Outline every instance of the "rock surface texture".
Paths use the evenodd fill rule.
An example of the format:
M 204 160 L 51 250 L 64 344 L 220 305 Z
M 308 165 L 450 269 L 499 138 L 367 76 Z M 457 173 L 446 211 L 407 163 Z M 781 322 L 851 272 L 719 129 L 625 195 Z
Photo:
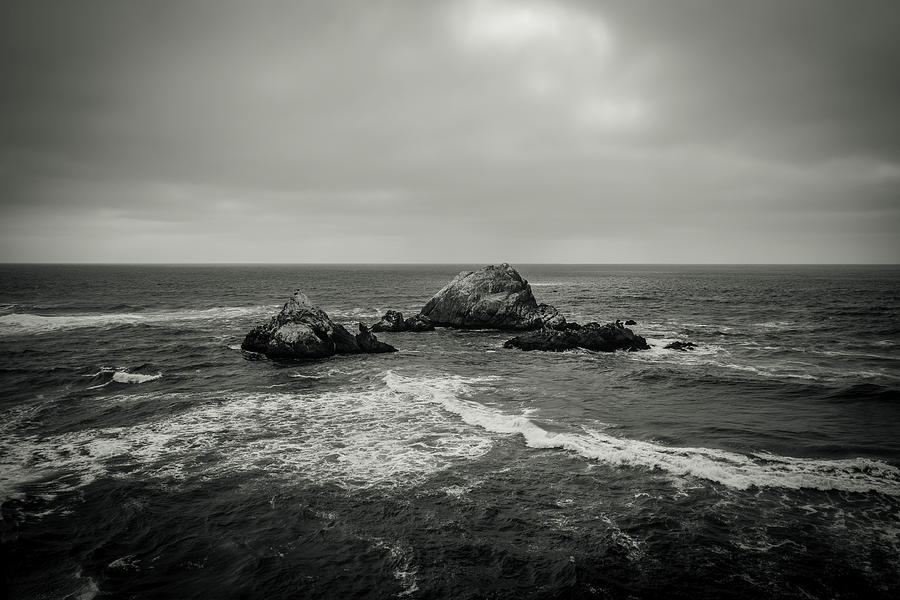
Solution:
M 516 348 L 524 350 L 559 351 L 582 348 L 594 351 L 611 352 L 618 350 L 633 351 L 650 349 L 645 339 L 626 327 L 612 323 L 602 325 L 592 322 L 582 325 L 571 323 L 558 330 L 547 328 L 523 334 L 504 343 L 504 348 Z
M 531 330 L 547 327 L 563 327 L 565 320 L 554 307 L 536 302 L 530 286 L 511 265 L 504 263 L 498 266 L 491 265 L 476 271 L 460 273 L 432 297 L 421 310 L 420 315 L 436 326 L 470 329 Z
M 340 324 L 335 324 L 321 308 L 314 306 L 301 291 L 297 290 L 285 304 L 281 311 L 266 323 L 258 326 L 249 332 L 241 345 L 242 349 L 260 353 L 272 358 L 311 359 L 324 358 L 339 354 L 395 352 L 396 348 L 377 340 L 365 325 L 359 323 L 359 333 L 355 335 L 351 334 Z

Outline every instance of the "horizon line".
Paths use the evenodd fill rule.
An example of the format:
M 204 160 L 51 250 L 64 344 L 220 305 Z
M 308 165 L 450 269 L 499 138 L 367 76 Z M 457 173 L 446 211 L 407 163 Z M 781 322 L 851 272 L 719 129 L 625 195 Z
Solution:
M 384 262 L 309 262 L 225 261 L 181 261 L 175 262 L 137 261 L 129 262 L 77 261 L 34 261 L 20 262 L 0 260 L 0 266 L 442 266 L 489 264 L 514 264 L 542 266 L 759 266 L 900 266 L 900 262 L 887 263 L 875 262 L 848 262 L 844 263 L 816 262 L 632 262 L 536 262 L 503 260 L 499 261 L 461 261 L 411 262 L 390 261 Z

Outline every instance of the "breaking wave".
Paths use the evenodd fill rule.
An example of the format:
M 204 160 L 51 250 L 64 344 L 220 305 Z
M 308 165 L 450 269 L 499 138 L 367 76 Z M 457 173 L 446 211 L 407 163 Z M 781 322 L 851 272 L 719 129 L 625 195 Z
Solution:
M 191 395 L 191 401 L 203 406 L 156 421 L 129 426 L 92 429 L 46 437 L 34 435 L 10 436 L 0 444 L 0 495 L 9 495 L 28 481 L 66 479 L 69 486 L 80 487 L 114 472 L 116 477 L 139 476 L 177 480 L 223 476 L 239 472 L 255 472 L 266 476 L 333 484 L 349 489 L 416 484 L 427 476 L 457 463 L 480 457 L 493 446 L 492 438 L 437 409 L 429 402 L 417 402 L 382 385 L 365 390 L 306 393 L 257 393 L 220 397 Z M 142 396 L 108 397 L 109 402 L 135 402 Z M 153 395 L 161 403 L 176 399 L 177 395 Z
M 496 385 L 497 377 L 465 378 L 457 376 L 407 377 L 387 370 L 381 381 L 364 390 L 281 393 L 271 392 L 189 395 L 195 408 L 154 421 L 128 426 L 91 429 L 50 436 L 13 433 L 0 443 L 0 494 L 8 495 L 30 481 L 65 481 L 68 487 L 79 487 L 101 477 L 155 477 L 176 480 L 216 477 L 241 472 L 357 489 L 417 485 L 433 474 L 487 454 L 500 435 L 522 435 L 528 447 L 565 450 L 612 466 L 657 470 L 679 478 L 691 476 L 741 490 L 755 487 L 870 492 L 900 497 L 900 469 L 880 461 L 861 458 L 838 460 L 797 458 L 761 453 L 748 455 L 705 447 L 672 447 L 648 441 L 615 437 L 586 427 L 548 430 L 526 414 L 509 414 L 471 399 L 480 387 Z M 109 381 L 144 383 L 161 377 L 115 371 Z M 106 397 L 109 402 L 136 402 L 143 396 Z M 178 394 L 152 395 L 162 403 L 183 399 Z
M 262 317 L 272 311 L 272 306 L 255 306 L 251 307 L 221 307 L 205 309 L 193 309 L 132 313 L 103 313 L 52 315 L 42 315 L 30 313 L 12 313 L 0 315 L 0 336 L 35 334 L 83 328 L 107 328 L 117 326 L 205 320 L 226 320 L 257 316 Z
M 402 392 L 429 396 L 441 403 L 444 409 L 459 416 L 463 421 L 494 433 L 522 435 L 528 446 L 535 448 L 559 448 L 612 465 L 661 470 L 676 476 L 690 476 L 708 480 L 738 489 L 757 487 L 830 490 L 853 492 L 874 491 L 893 496 L 900 496 L 900 469 L 880 461 L 862 458 L 835 460 L 797 458 L 761 453 L 748 455 L 717 449 L 698 447 L 671 447 L 645 441 L 616 437 L 585 428 L 568 432 L 548 431 L 524 415 L 506 414 L 460 396 L 459 392 L 467 387 L 461 378 L 443 378 L 428 380 L 406 378 L 390 372 L 384 377 L 389 387 Z

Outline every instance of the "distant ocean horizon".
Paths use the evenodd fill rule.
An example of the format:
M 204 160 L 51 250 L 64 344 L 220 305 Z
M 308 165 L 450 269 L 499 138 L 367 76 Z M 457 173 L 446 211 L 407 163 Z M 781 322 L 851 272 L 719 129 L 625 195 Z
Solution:
M 193 261 L 177 262 L 65 262 L 53 261 L 31 262 L 0 261 L 0 265 L 7 266 L 163 266 L 176 267 L 209 266 L 235 267 L 246 266 L 382 266 L 386 267 L 421 266 L 464 266 L 479 267 L 489 264 L 507 263 L 519 268 L 534 266 L 540 267 L 555 266 L 664 267 L 800 267 L 890 267 L 900 265 L 900 263 L 805 263 L 801 262 L 757 263 L 740 262 L 736 263 L 718 262 L 709 263 L 653 262 L 520 262 L 504 259 L 491 261 L 390 262 L 283 262 L 273 261 L 215 262 Z
M 488 263 L 76 263 L 0 263 L 0 487 L 2 596 L 13 598 L 338 598 L 897 598 L 900 590 L 900 265 L 544 264 L 512 262 L 538 297 L 578 323 L 633 319 L 652 349 L 634 353 L 526 352 L 502 348 L 510 332 L 446 330 L 377 334 L 400 352 L 281 363 L 239 349 L 245 333 L 277 311 L 297 287 L 340 324 L 375 323 L 388 308 L 411 315 L 456 274 Z M 672 341 L 692 341 L 697 348 L 687 352 L 664 349 Z

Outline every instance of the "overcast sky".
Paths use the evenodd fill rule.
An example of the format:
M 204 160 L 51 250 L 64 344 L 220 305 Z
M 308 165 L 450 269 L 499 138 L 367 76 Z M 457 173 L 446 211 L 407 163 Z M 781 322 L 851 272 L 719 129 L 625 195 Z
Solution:
M 900 262 L 900 1 L 756 0 L 603 1 L 591 0 L 342 0 L 257 2 L 0 0 L 0 261 L 127 262 L 400 262 L 816 263 Z

